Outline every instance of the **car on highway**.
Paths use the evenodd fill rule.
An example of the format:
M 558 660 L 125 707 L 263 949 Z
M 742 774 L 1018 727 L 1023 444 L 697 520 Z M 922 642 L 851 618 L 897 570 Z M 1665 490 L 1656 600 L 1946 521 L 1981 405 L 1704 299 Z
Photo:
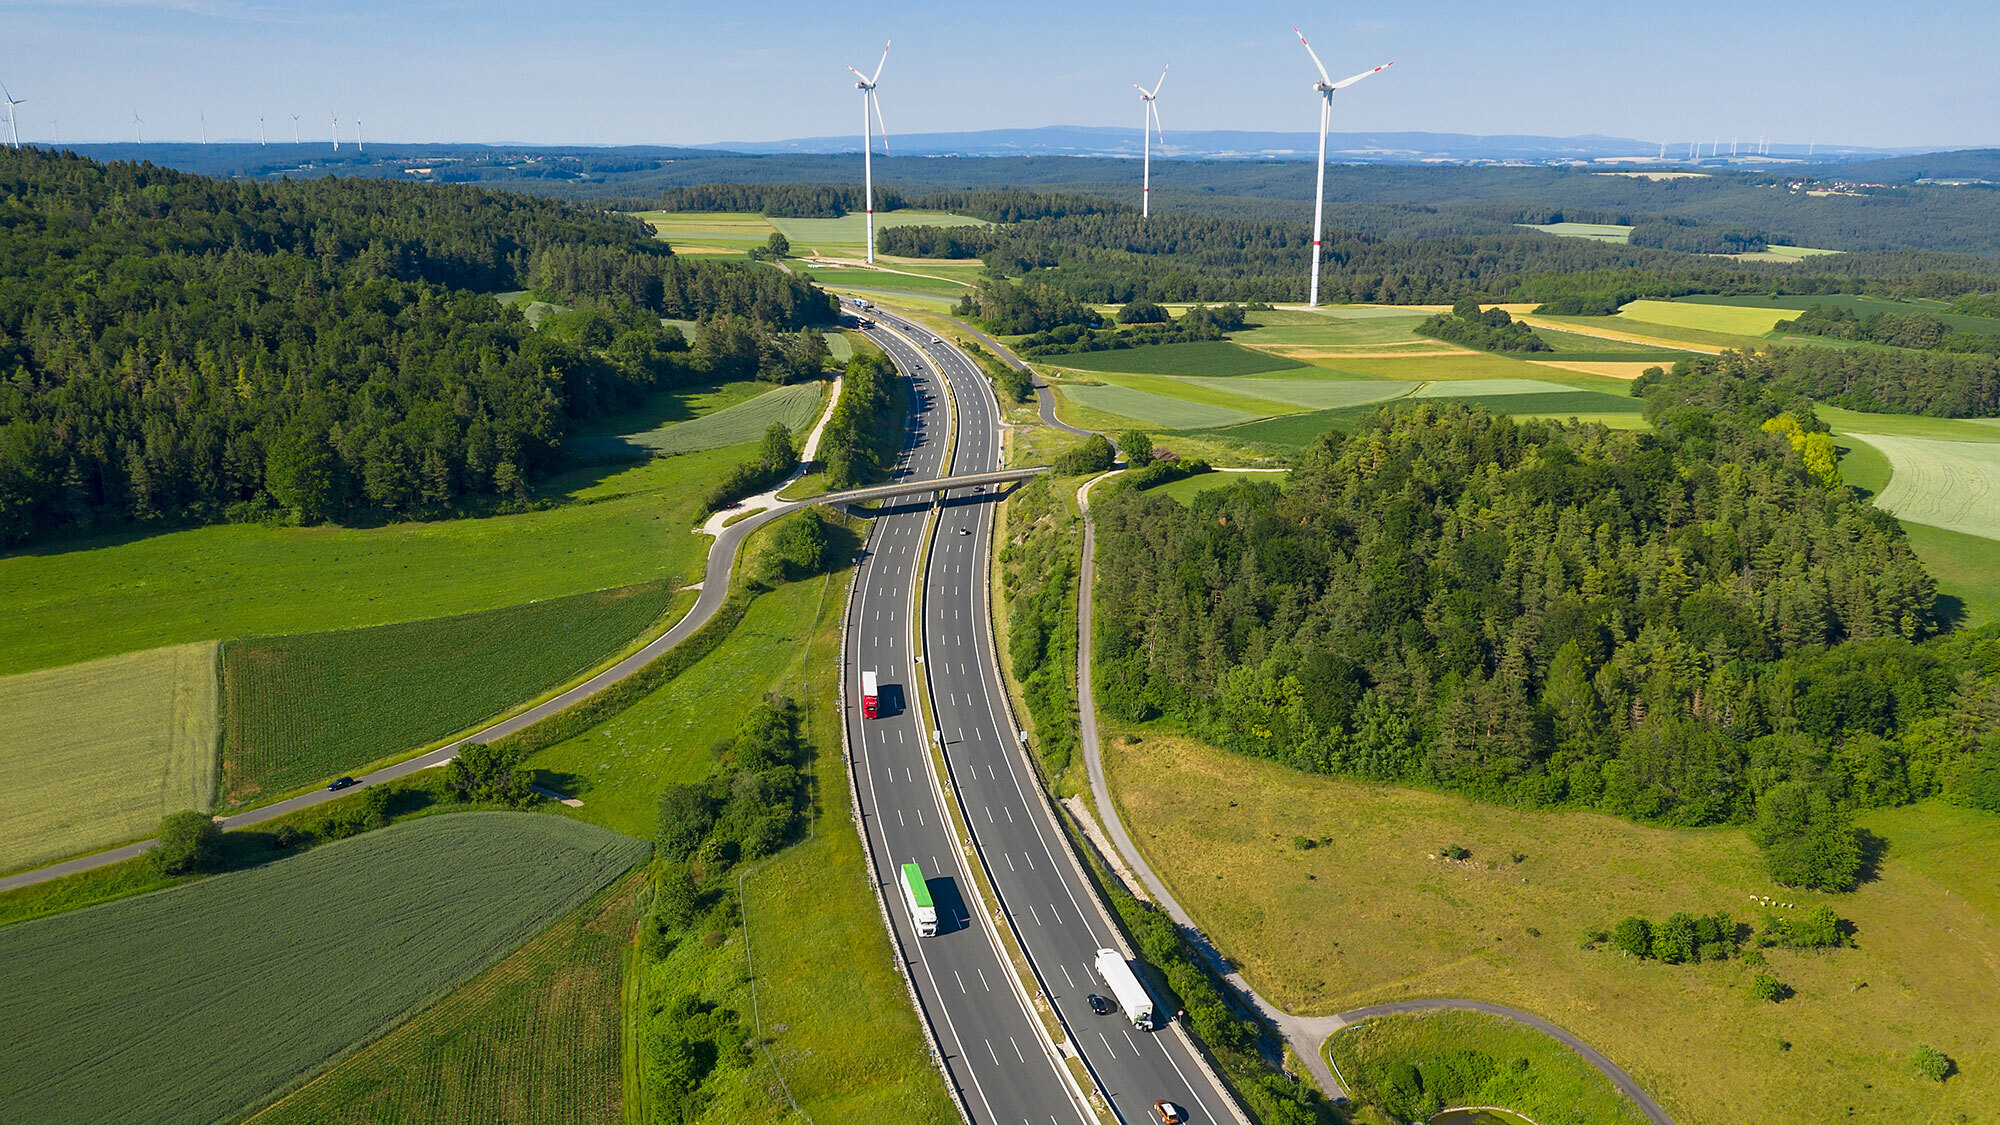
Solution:
M 971 530 L 967 527 L 959 527 L 956 533 L 963 535 L 971 535 Z
M 1153 1108 L 1158 1121 L 1163 1125 L 1183 1125 L 1187 1119 L 1183 1110 L 1174 1103 L 1164 1100 L 1159 1100 L 1154 1103 Z
M 348 776 L 343 776 L 333 781 L 326 787 L 328 791 L 339 791 L 357 784 L 356 779 Z
M 1100 995 L 1092 993 L 1088 995 L 1088 1003 L 1094 1014 L 1101 1015 L 1110 1014 L 1114 1009 L 1112 1002 Z

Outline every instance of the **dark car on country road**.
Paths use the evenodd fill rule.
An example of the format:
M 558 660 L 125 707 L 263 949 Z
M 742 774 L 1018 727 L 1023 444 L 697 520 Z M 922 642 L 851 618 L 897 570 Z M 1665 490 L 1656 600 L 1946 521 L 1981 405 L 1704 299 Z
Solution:
M 328 791 L 339 791 L 357 784 L 355 778 L 344 776 L 333 781 L 326 787 Z

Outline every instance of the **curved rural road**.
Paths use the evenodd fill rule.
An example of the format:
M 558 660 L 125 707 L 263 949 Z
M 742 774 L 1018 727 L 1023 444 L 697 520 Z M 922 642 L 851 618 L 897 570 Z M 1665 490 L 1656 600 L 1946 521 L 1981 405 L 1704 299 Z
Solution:
M 1092 478 L 1078 489 L 1077 497 L 1084 521 L 1079 588 L 1077 681 L 1081 735 L 1089 780 L 1108 835 L 1160 905 L 1189 936 L 1219 974 L 1270 1021 L 1329 1095 L 1346 1093 L 1320 1049 L 1328 1037 L 1341 1028 L 1368 1018 L 1406 1012 L 1445 1009 L 1486 1012 L 1533 1026 L 1570 1047 L 1630 1098 L 1653 1125 L 1673 1125 L 1672 1119 L 1627 1072 L 1574 1034 L 1531 1014 L 1484 1001 L 1452 998 L 1437 998 L 1386 1003 L 1321 1017 L 1299 1017 L 1283 1011 L 1252 988 L 1210 941 L 1153 870 L 1131 838 L 1113 802 L 1103 766 L 1100 740 L 1096 725 L 1091 666 L 1093 628 L 1094 526 L 1087 497 L 1097 484 L 1117 474 L 1116 470 Z
M 721 529 L 710 549 L 696 604 L 666 633 L 610 667 L 554 697 L 436 749 L 363 775 L 352 786 L 336 791 L 320 789 L 219 819 L 218 824 L 226 830 L 253 826 L 299 810 L 348 797 L 368 787 L 404 777 L 449 762 L 466 743 L 485 743 L 513 734 L 585 700 L 638 672 L 706 624 L 726 601 L 734 562 L 743 541 L 754 531 L 773 520 L 807 506 L 852 503 L 933 489 L 1008 482 L 1046 471 L 1038 468 L 964 475 L 932 481 L 906 481 L 779 503 Z M 144 854 L 156 842 L 149 839 L 0 878 L 0 893 L 105 866 Z

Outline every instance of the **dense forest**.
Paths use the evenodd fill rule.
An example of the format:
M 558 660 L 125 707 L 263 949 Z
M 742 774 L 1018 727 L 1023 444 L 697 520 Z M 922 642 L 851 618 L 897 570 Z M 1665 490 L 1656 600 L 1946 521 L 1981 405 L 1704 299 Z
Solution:
M 1676 369 L 1691 375 L 1711 375 L 1760 383 L 1786 393 L 1856 411 L 1956 417 L 2000 417 L 2000 360 L 1989 356 L 1872 348 L 1776 347 L 1752 354 L 1734 352 L 1682 362 Z
M 776 271 L 680 260 L 630 220 L 478 189 L 332 179 L 270 184 L 220 182 L 137 164 L 108 165 L 34 150 L 0 152 L 0 544 L 133 521 L 251 519 L 286 510 L 300 520 L 448 512 L 476 499 L 515 499 L 564 462 L 560 446 L 572 423 L 633 402 L 646 390 L 692 376 L 717 362 L 788 378 L 814 365 L 797 329 L 833 322 L 832 298 Z M 543 335 L 489 293 L 526 288 L 591 308 Z M 704 322 L 692 346 L 663 316 Z
M 656 202 L 657 209 L 668 212 L 754 212 L 769 216 L 806 218 L 839 217 L 853 211 L 866 211 L 863 187 L 858 184 L 788 184 L 720 183 L 671 188 L 662 192 Z M 902 196 L 893 190 L 877 188 L 873 205 L 878 212 L 896 210 L 906 206 Z
M 2000 335 L 1957 332 L 1952 325 L 1938 316 L 1921 311 L 1902 314 L 1881 311 L 1862 317 L 1850 309 L 1838 306 L 1830 308 L 1815 304 L 1795 318 L 1777 322 L 1775 330 L 1908 348 L 1941 350 L 2000 356 Z
M 1100 501 L 1097 655 L 1099 705 L 1126 721 L 1170 715 L 1219 745 L 1308 769 L 1425 785 L 1520 804 L 1583 806 L 1682 826 L 1747 821 L 1766 803 L 1800 809 L 1799 832 L 1838 825 L 1843 810 L 1941 794 L 1974 800 L 1978 779 L 2000 767 L 2000 639 L 1993 630 L 1932 640 L 1935 587 L 1889 518 L 1838 485 L 1823 428 L 1800 395 L 1701 366 L 1646 377 L 1640 386 L 1655 434 L 1511 419 L 1445 403 L 1381 412 L 1350 435 L 1329 434 L 1307 450 L 1286 487 L 1246 482 L 1198 495 L 1191 509 L 1159 494 L 1123 490 Z

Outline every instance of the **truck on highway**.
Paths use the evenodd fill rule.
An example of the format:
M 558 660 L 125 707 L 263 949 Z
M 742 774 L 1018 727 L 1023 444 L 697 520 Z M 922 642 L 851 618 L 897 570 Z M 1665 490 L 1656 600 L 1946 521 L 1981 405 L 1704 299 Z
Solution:
M 1143 1031 L 1153 1031 L 1156 1021 L 1155 1006 L 1150 995 L 1123 956 L 1116 949 L 1099 949 L 1096 954 L 1095 967 L 1098 973 L 1134 1026 Z
M 862 714 L 865 719 L 877 719 L 880 713 L 878 674 L 873 670 L 862 671 Z
M 924 876 L 918 863 L 910 861 L 901 867 L 904 894 L 913 924 L 921 937 L 935 936 L 938 931 L 937 913 Z

